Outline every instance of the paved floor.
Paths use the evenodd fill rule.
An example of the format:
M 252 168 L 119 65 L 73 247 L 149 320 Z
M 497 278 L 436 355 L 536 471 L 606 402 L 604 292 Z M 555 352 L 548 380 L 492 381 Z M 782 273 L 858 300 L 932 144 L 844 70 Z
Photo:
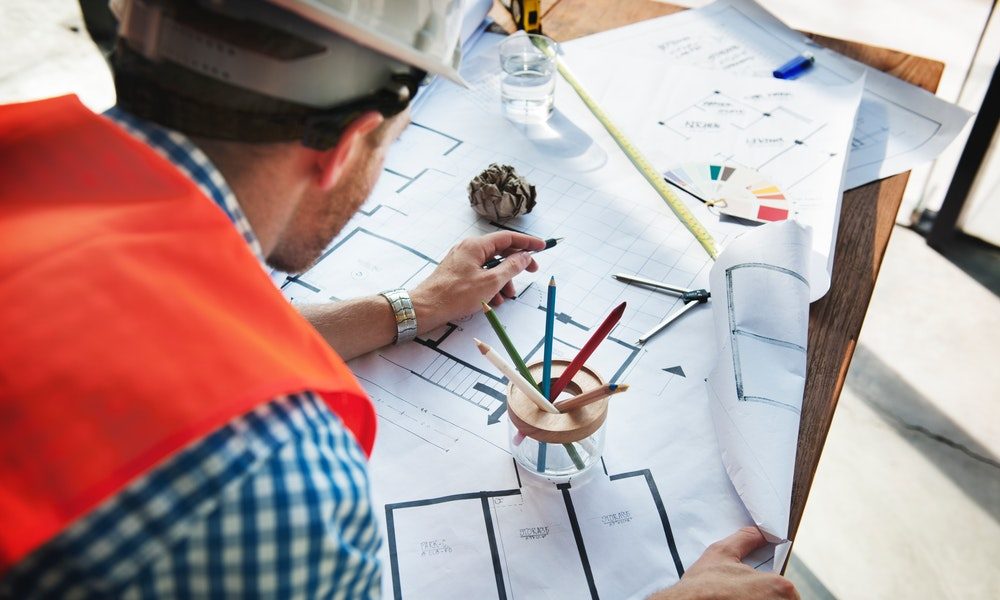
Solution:
M 803 588 L 805 598 L 1000 598 L 1000 343 L 1000 298 L 929 247 L 915 232 L 899 227 L 895 229 L 798 534 L 790 576 Z M 1000 281 L 1000 261 L 992 259 L 992 281 Z
M 896 227 L 804 517 L 789 572 L 806 598 L 1000 598 L 1000 342 L 1000 301 L 995 294 L 1000 276 L 996 252 L 970 258 L 967 251 L 952 262 L 931 249 L 912 231 Z M 43 97 L 74 90 L 94 109 L 104 109 L 113 102 L 110 80 L 97 53 L 88 42 L 73 0 L 3 0 L 0 22 L 0 102 Z M 989 0 L 888 0 L 878 3 L 849 0 L 802 3 L 796 0 L 763 0 L 764 4 L 794 25 L 815 31 L 866 41 L 944 60 L 948 66 L 942 88 L 946 96 L 956 92 L 957 73 L 967 66 L 975 26 Z M 975 265 L 975 279 L 955 265 Z M 907 21 L 887 20 L 884 14 L 907 14 Z

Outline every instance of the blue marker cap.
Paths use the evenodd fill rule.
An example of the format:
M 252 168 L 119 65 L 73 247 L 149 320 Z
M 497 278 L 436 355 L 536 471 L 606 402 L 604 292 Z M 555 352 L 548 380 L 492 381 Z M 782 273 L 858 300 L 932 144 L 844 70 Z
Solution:
M 773 77 L 780 79 L 794 79 L 813 66 L 815 59 L 814 55 L 808 52 L 804 52 L 784 64 L 777 69 L 773 71 Z

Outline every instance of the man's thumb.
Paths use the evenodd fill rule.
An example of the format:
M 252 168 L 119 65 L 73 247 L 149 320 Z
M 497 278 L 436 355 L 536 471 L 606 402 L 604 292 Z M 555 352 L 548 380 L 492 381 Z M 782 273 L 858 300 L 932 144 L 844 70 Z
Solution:
M 755 527 L 743 527 L 726 538 L 715 543 L 710 548 L 713 552 L 735 560 L 739 561 L 753 551 L 761 547 L 767 543 L 766 539 L 760 531 Z
M 532 259 L 531 255 L 527 252 L 522 251 L 507 256 L 500 267 L 503 280 L 508 281 L 518 274 L 525 270 L 530 263 Z

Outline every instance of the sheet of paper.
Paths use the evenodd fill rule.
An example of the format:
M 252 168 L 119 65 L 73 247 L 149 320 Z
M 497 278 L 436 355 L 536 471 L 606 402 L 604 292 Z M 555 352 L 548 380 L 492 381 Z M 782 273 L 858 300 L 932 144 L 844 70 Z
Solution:
M 865 90 L 858 113 L 844 185 L 848 189 L 910 169 L 939 155 L 956 136 L 969 118 L 970 113 L 910 84 L 821 47 L 808 38 L 786 26 L 752 0 L 718 0 L 710 5 L 586 37 L 567 44 L 580 64 L 588 63 L 587 54 L 618 57 L 623 65 L 632 60 L 652 60 L 664 66 L 683 65 L 725 70 L 735 74 L 770 77 L 773 70 L 801 52 L 810 51 L 816 56 L 815 66 L 796 81 L 822 85 L 843 85 L 856 81 L 862 72 L 866 73 Z M 586 73 L 585 82 L 601 84 L 601 73 Z
M 460 43 L 463 50 L 467 47 L 466 44 L 474 40 L 478 33 L 483 27 L 485 18 L 492 6 L 492 0 L 462 0 L 461 9 L 463 17 L 460 33 Z
M 842 195 L 841 185 L 856 115 L 863 88 L 863 79 L 847 85 L 819 86 L 770 78 L 738 76 L 726 71 L 684 67 L 661 68 L 662 77 L 647 77 L 659 64 L 640 58 L 617 65 L 615 55 L 590 55 L 566 57 L 569 64 L 582 63 L 584 73 L 614 73 L 599 89 L 601 105 L 651 162 L 670 174 L 681 173 L 680 177 L 708 175 L 710 164 L 728 168 L 715 174 L 720 178 L 731 168 L 730 183 L 745 173 L 755 174 L 733 188 L 751 188 L 779 211 L 789 211 L 787 217 L 813 229 L 810 265 L 811 301 L 822 297 L 829 288 Z M 735 235 L 745 230 L 747 221 L 732 221 L 703 203 L 694 214 L 703 222 L 718 221 Z
M 374 498 L 383 521 L 384 592 L 395 597 L 467 598 L 472 597 L 543 598 L 590 597 L 639 598 L 675 582 L 709 544 L 754 521 L 732 483 L 721 456 L 706 380 L 718 359 L 711 305 L 697 307 L 642 347 L 636 338 L 681 304 L 673 297 L 617 282 L 610 275 L 622 271 L 695 289 L 708 286 L 712 261 L 616 147 L 571 90 L 557 83 L 557 111 L 543 127 L 514 127 L 499 114 L 497 36 L 486 33 L 469 56 L 462 73 L 475 87 L 466 91 L 444 81 L 413 115 L 413 122 L 392 149 L 374 193 L 312 269 L 283 283 L 284 294 L 298 302 L 326 301 L 413 285 L 427 275 L 459 239 L 508 227 L 540 236 L 566 238 L 557 247 L 536 255 L 540 273 L 516 280 L 519 296 L 496 310 L 526 361 L 539 359 L 544 328 L 544 286 L 536 282 L 554 276 L 559 286 L 554 356 L 571 359 L 612 307 L 627 300 L 626 315 L 588 363 L 609 381 L 630 383 L 631 390 L 614 398 L 607 421 L 607 445 L 602 462 L 585 477 L 558 487 L 516 466 L 508 450 L 506 406 L 500 377 L 473 347 L 472 338 L 496 341 L 481 312 L 459 319 L 404 346 L 385 348 L 350 362 L 352 369 L 377 406 L 380 430 L 371 464 Z M 510 163 L 538 187 L 538 203 L 533 212 L 498 225 L 479 218 L 468 206 L 466 183 L 491 162 Z M 766 548 L 747 560 L 758 569 L 771 569 L 774 548 Z M 730 241 L 725 230 L 708 224 L 722 246 Z
M 792 222 L 769 224 L 749 232 L 734 241 L 719 258 L 710 273 L 716 336 L 719 359 L 706 382 L 723 462 L 734 485 L 756 523 L 772 543 L 787 541 L 792 483 L 805 378 L 809 299 L 809 286 L 806 261 L 809 245 L 809 231 Z

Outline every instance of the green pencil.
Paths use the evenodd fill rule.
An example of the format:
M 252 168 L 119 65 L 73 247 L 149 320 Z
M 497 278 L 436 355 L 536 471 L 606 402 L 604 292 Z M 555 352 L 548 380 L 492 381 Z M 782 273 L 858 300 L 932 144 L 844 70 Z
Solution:
M 538 384 L 531 374 L 523 360 L 510 339 L 495 313 L 492 309 L 485 301 L 481 301 L 485 315 L 508 354 L 516 369 L 525 379 L 535 387 L 538 388 Z M 563 444 L 564 448 L 574 464 L 578 469 L 583 470 L 585 466 L 579 454 L 571 444 Z
M 495 313 L 492 309 L 485 301 L 481 301 L 484 313 L 517 370 L 527 381 L 537 388 L 538 384 L 531 374 L 523 360 L 510 339 Z

